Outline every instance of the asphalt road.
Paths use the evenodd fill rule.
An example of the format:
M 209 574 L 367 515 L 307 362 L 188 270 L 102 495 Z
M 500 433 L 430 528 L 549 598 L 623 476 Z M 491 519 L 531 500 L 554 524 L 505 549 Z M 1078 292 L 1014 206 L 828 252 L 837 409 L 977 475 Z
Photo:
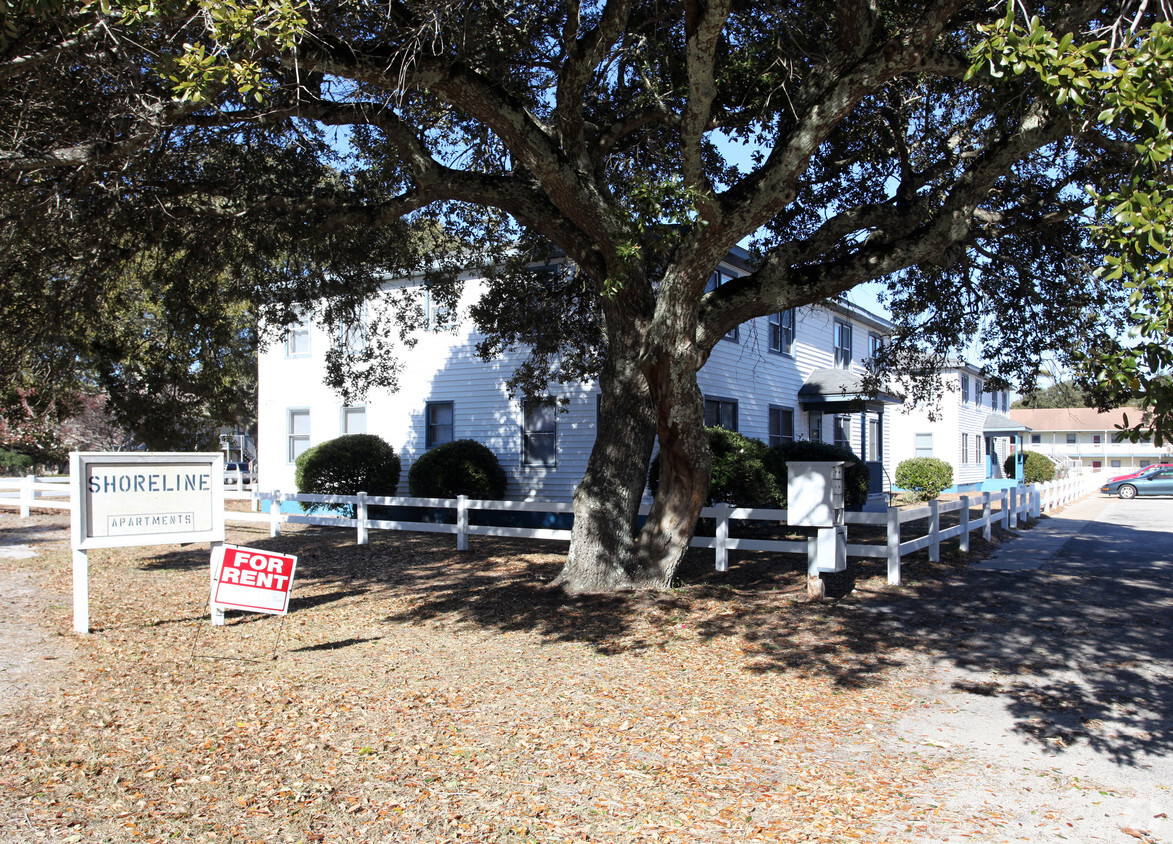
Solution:
M 979 841 L 1173 842 L 1173 498 L 1139 498 L 1132 501 L 1096 496 L 1078 503 L 1003 546 L 999 553 L 915 607 L 903 600 L 886 609 L 915 631 L 935 668 L 936 680 L 922 692 L 925 706 L 898 725 L 899 743 L 917 745 L 927 764 L 965 761 L 960 770 L 917 799 L 939 801 L 947 808 L 943 815 L 1000 818 Z M 945 823 L 924 833 L 923 841 L 976 840 L 957 837 Z

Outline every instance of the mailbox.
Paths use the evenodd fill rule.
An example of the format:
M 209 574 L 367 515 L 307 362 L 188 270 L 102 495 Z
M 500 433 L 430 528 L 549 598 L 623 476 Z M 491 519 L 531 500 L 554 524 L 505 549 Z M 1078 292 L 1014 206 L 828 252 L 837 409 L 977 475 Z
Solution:
M 845 512 L 844 481 L 844 461 L 792 461 L 788 464 L 788 524 L 805 527 L 832 527 L 844 525 Z

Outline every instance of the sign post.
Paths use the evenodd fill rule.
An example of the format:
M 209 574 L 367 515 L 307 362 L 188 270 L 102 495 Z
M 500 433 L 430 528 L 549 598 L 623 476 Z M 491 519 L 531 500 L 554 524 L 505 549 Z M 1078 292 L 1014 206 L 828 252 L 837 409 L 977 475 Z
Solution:
M 214 552 L 225 540 L 223 477 L 223 454 L 217 453 L 72 452 L 69 457 L 72 494 L 71 528 L 73 556 L 74 631 L 84 634 L 89 633 L 88 570 L 87 551 L 92 548 L 141 546 L 203 542 L 211 543 Z

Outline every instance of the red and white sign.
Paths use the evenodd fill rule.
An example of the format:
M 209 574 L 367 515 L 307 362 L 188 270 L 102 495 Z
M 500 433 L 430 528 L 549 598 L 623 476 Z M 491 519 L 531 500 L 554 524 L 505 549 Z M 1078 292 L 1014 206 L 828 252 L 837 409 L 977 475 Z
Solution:
M 223 548 L 223 556 L 213 590 L 212 603 L 219 608 L 228 608 L 283 615 L 287 613 L 290 593 L 297 561 L 296 556 L 283 555 L 268 551 L 225 544 Z

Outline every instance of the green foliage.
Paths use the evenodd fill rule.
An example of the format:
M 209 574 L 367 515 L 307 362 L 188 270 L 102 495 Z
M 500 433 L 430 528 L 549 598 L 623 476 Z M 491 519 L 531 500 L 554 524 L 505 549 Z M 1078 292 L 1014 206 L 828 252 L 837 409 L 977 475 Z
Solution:
M 1029 394 L 1013 403 L 1012 407 L 1017 408 L 1040 409 L 1073 407 L 1082 408 L 1093 406 L 1089 393 L 1076 381 L 1058 381 L 1057 383 Z
M 386 441 L 373 434 L 350 434 L 333 439 L 307 449 L 296 460 L 295 479 L 299 492 L 326 495 L 354 495 L 361 491 L 373 496 L 394 496 L 397 490 L 401 468 L 400 458 Z M 303 508 L 309 511 L 324 509 L 349 510 L 349 505 L 302 504 Z
M 737 506 L 777 506 L 781 494 L 774 477 L 766 463 L 768 450 L 764 443 L 720 427 L 710 427 L 706 431 L 712 456 L 710 485 L 707 503 L 727 503 Z M 660 462 L 658 455 L 651 463 L 648 479 L 648 487 L 654 495 L 659 486 Z
M 787 503 L 788 477 L 787 464 L 791 461 L 844 461 L 845 503 L 848 509 L 861 509 L 867 500 L 870 481 L 870 470 L 850 449 L 828 443 L 813 441 L 796 441 L 775 445 L 768 449 L 767 464 L 775 479 L 779 493 L 779 506 L 785 507 Z
M 508 479 L 496 455 L 484 445 L 470 439 L 462 439 L 439 445 L 422 454 L 412 465 L 408 474 L 409 493 L 414 497 L 450 499 L 462 495 L 481 500 L 499 500 L 505 497 Z
M 1043 484 L 1054 480 L 1057 472 L 1056 464 L 1051 459 L 1040 453 L 1025 450 L 1024 455 L 1023 476 L 1021 480 L 1029 484 Z M 1015 455 L 1011 454 L 1004 462 L 1003 468 L 1006 478 L 1013 478 L 1015 473 Z
M 33 467 L 35 462 L 32 456 L 19 452 L 0 450 L 0 474 L 11 475 L 20 475 L 27 474 Z
M 902 461 L 897 467 L 895 478 L 896 486 L 915 492 L 921 500 L 927 501 L 936 499 L 942 491 L 953 485 L 953 467 L 948 463 L 938 458 L 920 457 Z

